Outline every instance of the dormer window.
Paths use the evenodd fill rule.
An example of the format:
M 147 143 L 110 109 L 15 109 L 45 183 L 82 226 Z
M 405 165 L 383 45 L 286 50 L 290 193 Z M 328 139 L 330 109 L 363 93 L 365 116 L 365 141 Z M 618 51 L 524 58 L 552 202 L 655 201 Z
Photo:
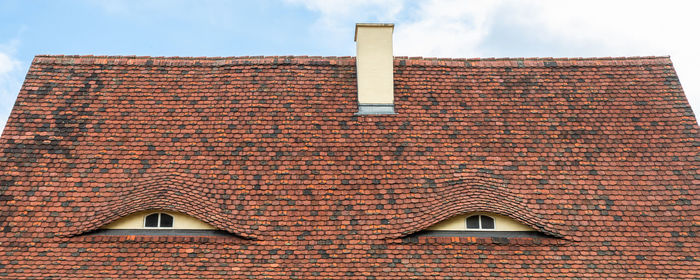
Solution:
M 472 215 L 474 216 L 469 216 L 466 220 L 466 226 L 468 230 L 494 230 L 495 228 L 495 223 L 493 218 L 485 215 Z
M 414 234 L 417 236 L 448 236 L 489 237 L 544 237 L 545 235 L 522 223 L 506 216 L 488 212 L 473 212 L 471 213 L 457 215 L 437 223 L 425 229 Z
M 144 228 L 173 228 L 174 219 L 171 215 L 164 213 L 152 213 L 154 214 L 147 215 L 144 220 Z
M 232 236 L 229 232 L 220 230 L 211 225 L 196 218 L 182 213 L 172 211 L 160 210 L 148 210 L 146 211 L 136 212 L 105 225 L 100 228 L 95 234 L 106 235 L 172 235 L 195 236 Z

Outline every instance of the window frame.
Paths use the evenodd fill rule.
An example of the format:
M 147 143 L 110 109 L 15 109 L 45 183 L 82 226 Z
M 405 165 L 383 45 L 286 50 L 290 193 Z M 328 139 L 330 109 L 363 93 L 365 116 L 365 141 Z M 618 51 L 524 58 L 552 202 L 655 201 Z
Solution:
M 467 231 L 496 231 L 496 220 L 495 218 L 488 215 L 480 214 L 474 214 L 476 215 L 471 215 L 466 217 L 465 220 L 465 226 Z M 478 216 L 479 228 L 469 228 L 468 223 L 468 219 L 475 216 Z M 493 228 L 487 229 L 483 228 L 482 223 L 482 217 L 486 217 L 490 218 L 493 222 Z
M 145 215 L 143 219 L 143 228 L 146 229 L 174 229 L 175 220 L 174 216 L 163 212 L 156 212 Z M 150 227 L 146 225 L 148 217 L 153 215 L 157 215 L 158 218 L 156 227 Z M 172 220 L 172 224 L 170 227 L 166 227 L 162 226 L 162 215 L 168 215 Z

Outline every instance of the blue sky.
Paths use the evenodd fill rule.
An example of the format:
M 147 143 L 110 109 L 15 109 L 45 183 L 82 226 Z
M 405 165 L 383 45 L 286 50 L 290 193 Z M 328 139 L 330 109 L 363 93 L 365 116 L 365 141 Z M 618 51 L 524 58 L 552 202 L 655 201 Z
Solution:
M 38 54 L 145 55 L 152 56 L 211 56 L 290 55 L 353 56 L 354 52 L 353 32 L 355 22 L 392 22 L 396 24 L 394 37 L 395 55 L 435 57 L 565 57 L 670 55 L 695 113 L 700 111 L 700 39 L 697 33 L 700 22 L 698 1 L 629 1 L 501 0 L 485 1 L 463 0 L 364 0 L 346 1 L 324 0 L 193 1 L 175 0 L 65 0 L 61 1 L 15 0 L 0 0 L 0 129 L 4 126 L 32 58 Z

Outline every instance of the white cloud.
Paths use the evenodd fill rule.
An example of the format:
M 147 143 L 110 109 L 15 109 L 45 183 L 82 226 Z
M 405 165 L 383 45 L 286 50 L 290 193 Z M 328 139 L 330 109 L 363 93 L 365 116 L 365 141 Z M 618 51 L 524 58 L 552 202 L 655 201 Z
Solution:
M 497 7 L 501 5 L 501 1 L 473 1 L 466 5 L 464 1 L 454 0 L 447 1 L 432 0 L 425 1 L 418 5 L 416 10 L 408 11 L 414 20 L 397 24 L 395 28 L 395 55 L 446 57 L 472 57 L 481 55 L 480 46 L 484 38 L 488 35 L 492 18 L 490 16 Z
M 19 44 L 19 40 L 13 40 L 6 44 L 0 44 L 0 77 L 4 77 L 9 74 L 16 70 L 20 67 L 21 63 L 20 61 L 12 57 L 16 50 L 17 45 Z
M 354 33 L 354 24 L 360 22 L 394 22 L 398 21 L 397 17 L 404 7 L 404 0 L 357 0 L 349 1 L 337 0 L 284 0 L 284 2 L 293 5 L 300 5 L 313 12 L 318 13 L 318 18 L 314 24 L 308 31 L 314 38 L 324 38 L 317 41 L 328 49 L 343 50 L 340 52 L 346 54 L 354 49 L 353 40 L 352 35 L 346 36 Z
M 540 26 L 546 33 L 540 34 L 546 36 L 557 36 L 573 43 L 581 43 L 594 41 L 607 48 L 613 50 L 620 48 L 624 51 L 639 51 L 662 50 L 670 43 L 677 41 L 686 41 L 694 36 L 687 36 L 687 31 L 685 24 L 694 17 L 691 13 L 697 9 L 698 5 L 693 2 L 655 1 L 610 1 L 592 0 L 583 2 L 563 1 L 531 1 L 525 2 L 513 2 L 520 3 L 520 8 L 529 10 L 532 14 L 518 14 L 517 23 L 521 25 Z
M 344 22 L 349 19 L 371 19 L 385 21 L 390 21 L 394 20 L 403 7 L 403 0 L 356 0 L 352 1 L 334 0 L 284 0 L 292 4 L 301 4 L 310 10 L 315 11 L 320 13 L 319 24 L 327 27 L 334 28 L 341 27 L 340 23 Z
M 17 95 L 20 89 L 24 72 L 25 70 L 21 61 L 14 57 L 16 50 L 19 45 L 19 40 L 14 39 L 4 44 L 0 43 L 0 104 L 3 104 L 0 107 L 0 134 L 4 128 Z

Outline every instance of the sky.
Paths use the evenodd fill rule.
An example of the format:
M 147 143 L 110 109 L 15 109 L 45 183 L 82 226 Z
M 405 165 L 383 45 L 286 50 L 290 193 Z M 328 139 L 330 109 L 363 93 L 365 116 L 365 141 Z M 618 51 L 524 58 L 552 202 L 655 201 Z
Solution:
M 178 0 L 0 0 L 0 130 L 4 127 L 33 57 L 38 54 L 184 56 L 310 55 L 317 56 L 355 56 L 354 25 L 358 22 L 389 22 L 395 24 L 394 41 L 394 55 L 405 56 L 467 58 L 506 57 L 577 57 L 670 56 L 694 112 L 700 111 L 700 15 L 700 1 L 589 0 L 581 1 L 555 0 L 383 0 L 260 0 L 256 1 Z

